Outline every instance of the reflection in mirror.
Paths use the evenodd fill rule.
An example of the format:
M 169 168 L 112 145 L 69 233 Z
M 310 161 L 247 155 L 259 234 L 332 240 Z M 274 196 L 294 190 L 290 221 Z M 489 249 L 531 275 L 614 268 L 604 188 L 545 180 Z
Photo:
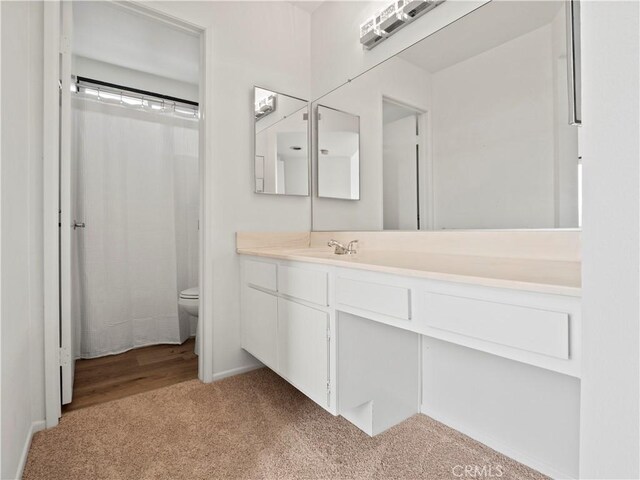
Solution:
M 260 88 L 254 87 L 255 118 L 255 163 L 254 168 L 256 193 L 309 196 L 308 101 Z
M 318 169 L 318 196 L 322 197 L 353 200 L 359 200 L 359 120 L 358 116 L 319 105 L 317 111 L 318 147 L 317 155 Z
M 336 202 L 313 197 L 313 230 L 399 230 L 565 228 L 579 227 L 580 222 L 578 128 L 568 124 L 568 98 L 565 1 L 521 1 L 488 3 L 314 102 L 360 117 L 360 202 Z M 319 164 L 312 171 L 321 179 Z
M 424 112 L 383 97 L 382 113 L 383 134 L 383 230 L 421 230 L 420 219 L 420 190 L 424 191 L 425 185 L 420 185 L 421 158 L 425 155 L 420 141 L 421 125 Z

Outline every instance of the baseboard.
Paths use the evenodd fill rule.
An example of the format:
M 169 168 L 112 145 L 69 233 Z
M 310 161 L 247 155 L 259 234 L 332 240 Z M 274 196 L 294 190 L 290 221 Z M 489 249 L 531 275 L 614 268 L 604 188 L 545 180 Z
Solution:
M 213 378 L 214 382 L 222 379 L 241 374 L 249 372 L 264 367 L 261 363 L 258 364 L 250 365 L 236 368 L 217 373 L 214 373 Z
M 32 422 L 22 451 L 15 478 L 17 479 L 21 479 L 25 468 L 27 459 L 33 436 L 37 432 L 46 428 L 46 422 L 43 420 Z
M 423 414 L 458 431 L 512 459 L 538 471 L 554 479 L 570 480 L 574 480 L 575 477 L 564 472 L 558 470 L 544 462 L 518 450 L 513 448 L 502 441 L 484 433 L 452 420 L 446 416 L 430 410 L 422 405 L 420 411 Z

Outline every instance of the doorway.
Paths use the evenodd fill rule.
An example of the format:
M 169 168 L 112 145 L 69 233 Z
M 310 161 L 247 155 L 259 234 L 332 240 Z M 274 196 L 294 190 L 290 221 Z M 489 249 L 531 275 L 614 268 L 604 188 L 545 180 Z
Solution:
M 56 425 L 63 404 L 69 404 L 85 390 L 95 391 L 94 379 L 100 379 L 107 397 L 116 398 L 192 378 L 209 379 L 211 368 L 202 356 L 210 357 L 209 342 L 201 341 L 203 327 L 197 312 L 203 300 L 199 293 L 203 275 L 203 223 L 204 183 L 203 137 L 204 60 L 205 32 L 134 5 L 109 2 L 57 2 L 44 8 L 49 38 L 61 37 L 60 51 L 45 51 L 45 72 L 59 77 L 58 155 L 45 158 L 45 165 L 58 164 L 58 183 L 45 188 L 45 197 L 52 198 L 57 186 L 58 209 L 57 255 L 46 257 L 49 273 L 57 269 L 57 279 L 50 274 L 47 286 L 58 293 L 57 298 L 48 297 L 49 308 L 57 303 L 58 332 L 54 331 L 51 310 L 47 308 L 45 355 L 57 363 L 47 369 L 47 426 Z M 52 104 L 44 113 L 52 119 Z M 117 389 L 127 383 L 130 388 Z
M 430 176 L 427 160 L 425 123 L 427 115 L 423 111 L 383 97 L 382 107 L 383 121 L 383 230 L 424 230 L 429 228 L 430 222 L 428 194 L 427 181 Z

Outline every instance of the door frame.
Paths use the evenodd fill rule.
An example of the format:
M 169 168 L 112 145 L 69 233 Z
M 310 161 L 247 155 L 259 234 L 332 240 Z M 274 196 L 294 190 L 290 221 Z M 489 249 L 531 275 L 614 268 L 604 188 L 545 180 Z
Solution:
M 44 1 L 44 89 L 43 93 L 44 121 L 43 143 L 44 183 L 43 187 L 44 239 L 44 338 L 45 416 L 47 429 L 57 425 L 61 414 L 60 323 L 60 269 L 59 206 L 60 185 L 59 170 L 59 149 L 60 113 L 58 81 L 60 74 L 61 28 L 60 28 L 62 0 Z M 213 148 L 207 112 L 213 112 L 213 62 L 208 52 L 213 52 L 213 29 L 204 25 L 197 25 L 156 11 L 152 8 L 129 2 L 115 2 L 122 6 L 141 14 L 200 35 L 200 75 L 199 98 L 200 112 L 199 135 L 199 185 L 200 189 L 199 230 L 199 272 L 200 302 L 198 328 L 201 350 L 198 360 L 198 379 L 208 384 L 214 380 L 213 371 L 213 226 L 211 220 L 213 212 L 213 193 L 208 186 L 213 184 L 212 158 Z
M 419 203 L 421 223 L 420 231 L 427 230 L 433 230 L 434 218 L 433 164 L 432 150 L 431 111 L 427 108 L 423 108 L 387 95 L 383 93 L 381 96 L 380 109 L 381 120 L 385 102 L 416 112 L 419 132 L 419 162 L 420 170 L 418 173 L 419 189 Z M 381 134 L 381 151 L 383 151 L 383 138 Z

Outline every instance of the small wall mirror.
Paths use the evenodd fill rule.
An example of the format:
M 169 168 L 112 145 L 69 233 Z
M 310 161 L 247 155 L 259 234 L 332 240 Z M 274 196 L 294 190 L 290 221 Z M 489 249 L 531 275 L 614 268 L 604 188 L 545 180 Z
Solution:
M 254 86 L 255 124 L 255 155 L 254 164 L 255 192 L 265 194 L 294 195 L 309 196 L 309 145 L 308 122 L 308 102 L 302 99 Z
M 360 158 L 360 118 L 355 115 L 319 105 L 317 109 L 318 143 L 318 197 L 354 200 L 359 200 L 360 196 L 359 180 Z

